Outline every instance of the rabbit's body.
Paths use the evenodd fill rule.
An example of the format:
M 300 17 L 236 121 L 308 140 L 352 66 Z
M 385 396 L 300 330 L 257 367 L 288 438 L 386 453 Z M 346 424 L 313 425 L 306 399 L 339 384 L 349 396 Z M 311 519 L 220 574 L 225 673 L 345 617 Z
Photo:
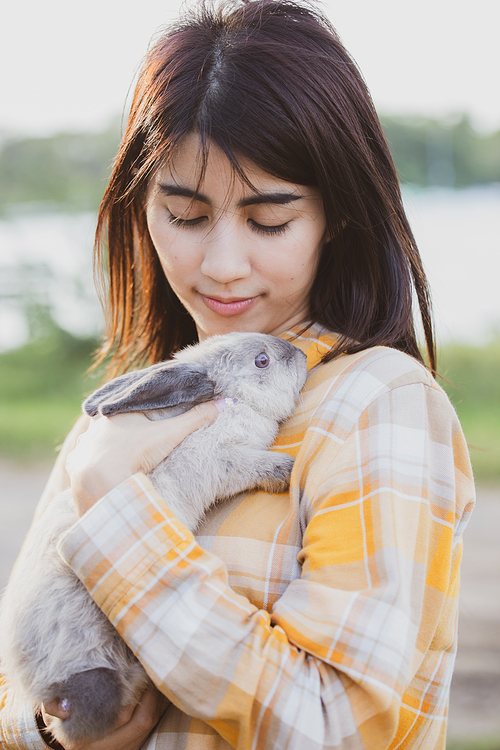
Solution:
M 153 484 L 175 514 L 191 531 L 195 530 L 204 513 L 214 503 L 214 496 L 219 499 L 230 497 L 245 490 L 259 487 L 270 492 L 280 492 L 287 488 L 293 460 L 289 455 L 270 451 L 266 448 L 273 442 L 277 431 L 277 421 L 261 416 L 257 424 L 248 406 L 240 401 L 222 413 L 212 425 L 201 429 L 187 437 L 177 449 L 150 474 Z M 145 412 L 150 419 L 165 419 L 164 410 Z
M 269 451 L 280 422 L 290 415 L 306 376 L 306 355 L 286 341 L 261 334 L 235 333 L 213 338 L 179 353 L 174 360 L 119 377 L 94 392 L 83 405 L 86 413 L 110 415 L 129 410 L 143 410 L 152 420 L 171 417 L 211 398 L 226 397 L 236 401 L 211 424 L 191 434 L 150 474 L 151 481 L 177 517 L 193 532 L 213 502 L 258 487 L 270 492 L 285 491 L 294 460 L 289 455 Z M 0 624 L 1 669 L 15 690 L 28 695 L 35 708 L 50 700 L 65 698 L 71 705 L 71 716 L 63 721 L 56 719 L 49 729 L 59 741 L 101 737 L 112 727 L 121 708 L 135 701 L 148 682 L 145 671 L 56 550 L 59 539 L 78 519 L 69 490 L 53 499 L 32 527 L 3 597 Z

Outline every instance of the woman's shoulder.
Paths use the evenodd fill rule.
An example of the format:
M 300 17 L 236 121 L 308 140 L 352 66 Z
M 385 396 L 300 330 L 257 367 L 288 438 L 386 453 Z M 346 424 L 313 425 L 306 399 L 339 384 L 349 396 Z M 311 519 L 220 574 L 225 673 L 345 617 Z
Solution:
M 369 397 L 381 390 L 392 389 L 418 383 L 440 391 L 442 390 L 428 369 L 420 362 L 410 355 L 395 349 L 383 346 L 377 346 L 352 354 L 345 354 L 330 362 L 318 364 L 309 371 L 309 378 L 317 382 L 326 381 L 330 386 L 354 388 Z
M 424 365 L 409 355 L 388 347 L 378 346 L 350 355 L 343 355 L 332 361 L 314 366 L 310 371 L 303 393 L 304 405 L 313 422 L 326 416 L 329 424 L 342 422 L 346 431 L 353 429 L 363 413 L 370 409 L 381 409 L 383 404 L 384 420 L 392 417 L 406 421 L 413 413 L 417 423 L 422 421 L 424 412 L 432 411 L 433 416 L 455 426 L 453 431 L 460 429 L 455 411 L 447 395 Z
M 384 395 L 397 393 L 399 409 L 416 405 L 418 401 L 426 409 L 432 401 L 432 410 L 442 412 L 447 419 L 455 420 L 456 416 L 448 397 L 429 371 L 420 361 L 401 351 L 385 346 L 376 346 L 351 354 L 343 354 L 324 364 L 322 360 L 339 338 L 336 334 L 317 324 L 312 324 L 305 330 L 291 332 L 291 341 L 308 356 L 308 378 L 301 395 L 301 405 L 296 415 L 301 417 L 303 427 L 322 414 L 328 414 L 332 421 L 343 420 L 347 429 L 349 424 L 353 427 L 363 412 Z
M 368 394 L 378 387 L 394 388 L 406 384 L 419 382 L 435 389 L 441 390 L 429 371 L 424 365 L 413 357 L 401 351 L 385 346 L 375 346 L 353 354 L 344 354 L 327 363 L 321 361 L 339 339 L 336 334 L 316 323 L 309 326 L 306 331 L 290 331 L 290 340 L 306 354 L 308 359 L 308 382 L 316 384 L 326 383 L 328 388 L 341 385 L 366 389 Z

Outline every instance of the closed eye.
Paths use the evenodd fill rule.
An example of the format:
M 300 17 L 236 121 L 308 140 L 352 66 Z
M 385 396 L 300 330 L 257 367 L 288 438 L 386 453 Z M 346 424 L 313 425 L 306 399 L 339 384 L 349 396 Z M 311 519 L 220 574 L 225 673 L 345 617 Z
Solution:
M 183 219 L 170 213 L 169 214 L 168 219 L 169 223 L 173 224 L 181 228 L 191 228 L 196 226 L 203 222 L 207 217 L 203 216 L 197 217 L 193 219 Z
M 248 222 L 252 229 L 255 232 L 267 235 L 276 235 L 283 234 L 287 229 L 289 222 L 284 223 L 279 225 L 263 225 L 256 222 L 252 219 L 249 219 Z
M 252 219 L 248 219 L 248 223 L 254 232 L 269 236 L 283 234 L 287 229 L 289 222 L 278 225 L 264 225 L 257 222 Z M 208 217 L 204 216 L 197 217 L 193 219 L 184 219 L 169 212 L 168 219 L 169 223 L 173 224 L 178 227 L 187 229 L 196 227 Z

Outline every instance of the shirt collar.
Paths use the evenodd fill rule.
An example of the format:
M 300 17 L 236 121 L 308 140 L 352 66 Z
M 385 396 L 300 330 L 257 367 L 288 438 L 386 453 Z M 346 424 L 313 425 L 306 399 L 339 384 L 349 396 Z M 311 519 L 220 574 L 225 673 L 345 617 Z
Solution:
M 323 356 L 330 350 L 337 340 L 337 335 L 317 323 L 305 324 L 295 326 L 279 334 L 279 337 L 289 341 L 303 351 L 307 357 L 307 367 L 308 371 L 320 363 Z

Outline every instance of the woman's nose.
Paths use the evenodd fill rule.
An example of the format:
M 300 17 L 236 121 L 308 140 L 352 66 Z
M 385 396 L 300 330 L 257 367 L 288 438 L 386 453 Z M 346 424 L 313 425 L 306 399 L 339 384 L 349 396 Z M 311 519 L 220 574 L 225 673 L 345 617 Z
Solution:
M 228 284 L 233 281 L 249 277 L 251 273 L 251 263 L 243 230 L 229 223 L 224 226 L 216 226 L 204 239 L 204 245 L 203 260 L 201 266 L 202 273 L 220 283 Z

